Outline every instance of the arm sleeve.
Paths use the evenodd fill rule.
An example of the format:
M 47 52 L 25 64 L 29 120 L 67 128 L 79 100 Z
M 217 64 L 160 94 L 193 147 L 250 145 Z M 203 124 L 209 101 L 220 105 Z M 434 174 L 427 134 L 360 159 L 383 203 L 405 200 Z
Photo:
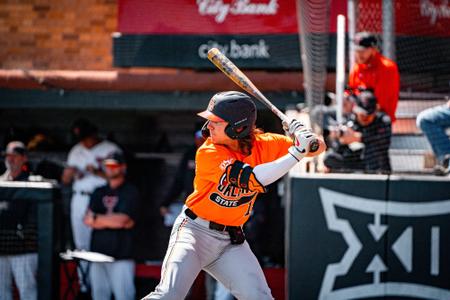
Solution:
M 355 64 L 349 73 L 348 84 L 352 89 L 357 87 L 356 72 L 357 74 L 356 64 Z
M 275 134 L 271 136 L 270 141 L 266 144 L 261 146 L 261 152 L 263 156 L 263 161 L 270 161 L 258 165 L 253 168 L 253 174 L 261 186 L 266 186 L 285 175 L 298 161 L 288 152 L 288 148 L 292 145 L 292 140 L 285 136 Z M 200 149 L 197 153 L 196 159 L 197 163 L 196 175 L 206 180 L 214 182 L 218 182 L 224 173 L 226 173 L 226 168 L 235 162 L 235 159 L 229 157 L 219 148 L 214 149 Z
M 381 108 L 384 111 L 389 115 L 392 121 L 395 121 L 395 113 L 397 108 L 399 93 L 399 75 L 397 67 L 394 65 L 381 74 L 375 93 Z
M 283 176 L 297 163 L 297 159 L 296 159 L 289 153 L 271 162 L 261 164 L 253 168 L 253 172 L 258 181 L 263 185 L 266 186 L 274 182 Z

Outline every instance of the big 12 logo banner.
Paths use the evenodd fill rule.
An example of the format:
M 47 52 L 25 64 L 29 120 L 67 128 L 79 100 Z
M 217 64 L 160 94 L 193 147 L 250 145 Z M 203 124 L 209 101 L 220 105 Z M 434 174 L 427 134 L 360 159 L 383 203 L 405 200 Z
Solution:
M 383 201 L 354 196 L 324 188 L 319 188 L 320 199 L 328 230 L 340 234 L 347 247 L 340 260 L 327 265 L 320 288 L 319 299 L 355 299 L 392 297 L 412 299 L 450 299 L 450 200 L 423 202 L 407 202 Z

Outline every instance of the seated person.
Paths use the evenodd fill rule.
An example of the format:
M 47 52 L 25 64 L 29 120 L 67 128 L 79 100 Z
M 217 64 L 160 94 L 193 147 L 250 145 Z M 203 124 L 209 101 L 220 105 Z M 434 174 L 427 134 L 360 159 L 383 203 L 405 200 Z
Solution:
M 330 127 L 330 137 L 331 143 L 325 157 L 324 162 L 325 166 L 332 172 L 352 171 L 356 170 L 373 173 L 381 172 L 382 173 L 390 172 L 391 168 L 388 153 L 391 136 L 391 121 L 388 115 L 381 111 L 377 111 L 377 101 L 372 91 L 368 90 L 364 90 L 352 98 L 354 102 L 352 113 L 347 122 L 343 125 Z
M 450 171 L 450 167 L 449 163 L 450 159 L 450 139 L 446 132 L 447 129 L 450 128 L 450 99 L 446 104 L 430 108 L 423 111 L 417 116 L 417 126 L 423 131 L 429 142 L 439 163 L 435 166 L 434 171 L 436 175 L 447 175 Z

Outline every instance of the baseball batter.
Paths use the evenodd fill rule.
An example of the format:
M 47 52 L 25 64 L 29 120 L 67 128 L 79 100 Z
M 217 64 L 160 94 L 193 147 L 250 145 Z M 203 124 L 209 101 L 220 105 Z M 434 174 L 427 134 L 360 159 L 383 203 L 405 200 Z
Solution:
M 196 174 L 194 180 L 194 191 L 186 200 L 185 207 L 177 219 L 172 230 L 168 248 L 162 267 L 161 280 L 155 290 L 143 299 L 184 299 L 189 289 L 200 271 L 205 270 L 224 285 L 237 299 L 273 299 L 262 270 L 256 258 L 245 239 L 242 227 L 249 217 L 257 194 L 265 191 L 265 186 L 277 180 L 289 171 L 303 157 L 321 154 L 325 148 L 323 141 L 296 121 L 291 122 L 288 130 L 293 139 L 282 135 L 262 132 L 255 128 L 256 108 L 250 97 L 240 92 L 229 91 L 216 94 L 211 99 L 207 109 L 198 114 L 207 120 L 203 130 L 208 137 L 196 153 Z M 311 154 L 308 151 L 310 142 L 317 138 L 320 142 L 319 150 Z

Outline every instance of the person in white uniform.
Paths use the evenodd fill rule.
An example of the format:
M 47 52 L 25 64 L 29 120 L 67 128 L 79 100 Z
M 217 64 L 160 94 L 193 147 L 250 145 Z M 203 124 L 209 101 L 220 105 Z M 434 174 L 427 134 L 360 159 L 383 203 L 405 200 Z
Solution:
M 67 166 L 64 171 L 62 177 L 62 181 L 65 185 L 72 183 L 71 214 L 71 223 L 74 243 L 76 248 L 80 250 L 89 250 L 92 229 L 86 225 L 83 221 L 89 202 L 90 196 L 96 188 L 106 184 L 105 177 L 101 167 L 101 162 L 106 158 L 116 152 L 121 152 L 120 148 L 112 142 L 100 139 L 97 127 L 89 121 L 85 119 L 77 119 L 72 126 L 72 131 L 79 142 L 70 150 L 67 161 Z M 80 284 L 80 288 L 81 292 L 88 292 L 87 278 L 83 278 L 83 274 L 79 272 Z M 86 265 L 82 266 L 83 270 L 87 269 Z

